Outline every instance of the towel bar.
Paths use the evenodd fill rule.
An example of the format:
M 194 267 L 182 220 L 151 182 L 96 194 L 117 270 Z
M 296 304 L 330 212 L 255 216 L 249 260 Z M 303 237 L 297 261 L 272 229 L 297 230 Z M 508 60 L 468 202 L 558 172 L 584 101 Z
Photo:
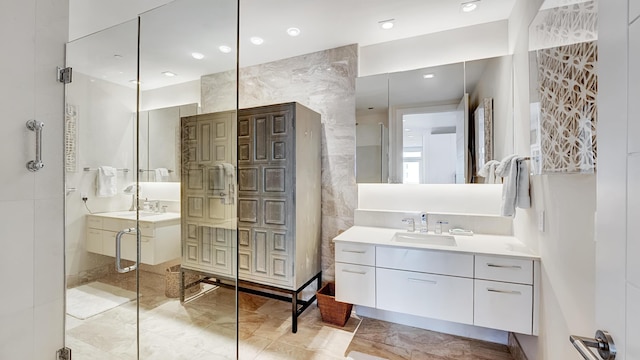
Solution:
M 84 170 L 86 172 L 92 171 L 96 171 L 99 169 L 95 168 L 84 167 L 83 171 Z M 129 172 L 129 169 L 125 168 L 118 168 L 117 171 L 125 172 L 125 173 Z

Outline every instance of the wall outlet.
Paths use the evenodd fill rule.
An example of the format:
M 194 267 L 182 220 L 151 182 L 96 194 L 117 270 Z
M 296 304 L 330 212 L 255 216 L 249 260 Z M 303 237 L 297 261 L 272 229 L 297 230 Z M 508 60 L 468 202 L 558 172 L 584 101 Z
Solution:
M 540 232 L 544 232 L 545 230 L 545 212 L 543 211 L 539 211 L 538 214 L 538 228 Z
M 85 201 L 88 199 L 88 194 L 86 192 L 82 192 L 81 194 L 81 198 L 84 202 Z

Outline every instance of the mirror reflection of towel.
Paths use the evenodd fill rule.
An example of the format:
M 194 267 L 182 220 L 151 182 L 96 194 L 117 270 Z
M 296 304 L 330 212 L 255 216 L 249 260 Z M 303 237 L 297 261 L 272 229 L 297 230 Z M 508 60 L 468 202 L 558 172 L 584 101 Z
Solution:
M 154 170 L 155 174 L 155 181 L 158 182 L 167 182 L 169 179 L 169 172 L 167 168 L 157 168 Z
M 111 197 L 117 194 L 117 171 L 115 168 L 108 166 L 99 166 L 96 181 L 96 197 Z

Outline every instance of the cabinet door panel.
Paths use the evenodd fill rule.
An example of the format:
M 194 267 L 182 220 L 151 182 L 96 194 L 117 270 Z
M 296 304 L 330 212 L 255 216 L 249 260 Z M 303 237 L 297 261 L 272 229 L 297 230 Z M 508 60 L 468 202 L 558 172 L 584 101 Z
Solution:
M 376 268 L 377 308 L 381 309 L 431 318 L 467 324 L 473 324 L 473 279 L 396 270 Z
M 526 334 L 532 334 L 532 286 L 491 281 L 479 280 L 475 280 L 474 325 Z
M 340 263 L 336 263 L 335 266 L 336 271 L 335 298 L 338 301 L 371 307 L 376 307 L 376 292 L 375 269 L 374 267 Z

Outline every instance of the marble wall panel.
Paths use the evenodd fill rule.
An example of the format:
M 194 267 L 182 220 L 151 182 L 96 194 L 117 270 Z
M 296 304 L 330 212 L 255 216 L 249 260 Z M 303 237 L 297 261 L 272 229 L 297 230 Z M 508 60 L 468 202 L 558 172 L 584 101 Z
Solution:
M 286 102 L 298 102 L 321 114 L 322 125 L 322 257 L 323 279 L 332 280 L 334 275 L 332 238 L 353 225 L 353 215 L 357 200 L 357 189 L 355 181 L 355 79 L 357 75 L 357 45 L 350 45 L 323 51 L 240 69 L 239 100 L 240 109 Z M 235 71 L 202 76 L 201 102 L 204 113 L 234 109 L 236 104 L 235 93 Z

